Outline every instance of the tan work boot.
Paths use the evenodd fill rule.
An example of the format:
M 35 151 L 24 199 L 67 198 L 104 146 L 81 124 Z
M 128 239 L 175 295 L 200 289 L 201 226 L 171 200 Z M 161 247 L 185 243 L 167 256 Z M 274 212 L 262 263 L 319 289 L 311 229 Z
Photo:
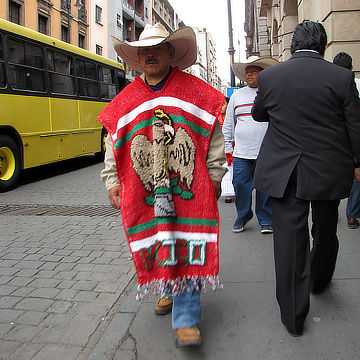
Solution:
M 167 296 L 162 296 L 164 297 L 159 298 L 156 303 L 154 308 L 155 314 L 160 315 L 165 315 L 171 312 L 172 310 L 173 299 L 172 298 Z
M 199 329 L 195 326 L 194 327 L 186 328 L 181 328 L 174 330 L 174 332 L 177 338 L 176 339 L 176 345 L 181 347 L 192 346 L 198 346 L 202 344 L 202 338 L 201 338 Z

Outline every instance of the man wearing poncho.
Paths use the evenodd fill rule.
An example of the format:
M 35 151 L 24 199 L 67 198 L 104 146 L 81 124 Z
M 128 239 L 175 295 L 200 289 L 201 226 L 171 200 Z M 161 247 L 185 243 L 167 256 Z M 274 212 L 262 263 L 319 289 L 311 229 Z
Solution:
M 219 221 L 217 199 L 221 193 L 220 183 L 225 171 L 222 165 L 226 160 L 224 153 L 224 140 L 217 119 L 224 101 L 222 94 L 198 78 L 182 71 L 194 63 L 197 55 L 196 38 L 192 29 L 188 27 L 181 28 L 170 35 L 161 24 L 146 25 L 138 41 L 127 43 L 114 39 L 114 47 L 120 57 L 130 66 L 143 74 L 122 90 L 114 100 L 104 109 L 99 118 L 109 133 L 104 168 L 101 175 L 108 190 L 111 205 L 121 208 L 124 227 L 136 270 L 139 286 L 138 297 L 150 294 L 166 294 L 172 297 L 162 297 L 155 306 L 155 312 L 159 314 L 170 312 L 172 303 L 172 323 L 177 342 L 179 346 L 199 345 L 202 340 L 197 326 L 200 321 L 200 291 L 210 284 L 213 289 L 220 286 L 218 275 L 218 229 Z M 164 298 L 167 303 L 162 308 Z

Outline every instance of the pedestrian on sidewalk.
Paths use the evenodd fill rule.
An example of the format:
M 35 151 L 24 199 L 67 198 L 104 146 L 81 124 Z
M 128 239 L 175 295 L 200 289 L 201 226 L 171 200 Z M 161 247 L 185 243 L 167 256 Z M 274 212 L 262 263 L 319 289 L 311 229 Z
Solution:
M 275 59 L 269 57 L 261 58 L 257 56 L 252 56 L 245 62 L 234 63 L 232 66 L 234 73 L 239 79 L 247 82 L 247 86 L 239 89 L 231 96 L 222 130 L 225 138 L 225 150 L 228 163 L 233 163 L 233 185 L 235 192 L 235 203 L 237 215 L 233 228 L 233 232 L 237 233 L 245 230 L 246 223 L 253 217 L 252 204 L 253 180 L 253 174 L 260 147 L 267 128 L 267 123 L 259 123 L 254 121 L 251 115 L 251 111 L 258 87 L 258 75 L 264 69 L 278 63 Z M 255 211 L 262 235 L 272 233 L 272 222 L 271 209 L 268 196 L 260 191 L 256 190 L 255 201 Z
M 323 60 L 328 37 L 322 24 L 311 21 L 305 21 L 295 27 L 291 43 L 291 59 L 261 72 L 259 76 L 259 89 L 252 111 L 254 119 L 261 122 L 268 122 L 268 129 L 264 138 L 255 169 L 254 184 L 255 188 L 270 195 L 272 210 L 277 299 L 280 306 L 281 319 L 290 334 L 294 336 L 301 336 L 303 332 L 304 322 L 309 310 L 309 295 L 311 290 L 314 294 L 322 293 L 331 281 L 335 267 L 339 245 L 337 235 L 338 207 L 340 200 L 349 196 L 354 174 L 354 159 L 360 161 L 360 103 L 352 72 Z M 313 246 L 310 254 L 308 220 L 310 205 L 312 210 L 312 226 Z
M 349 229 L 354 229 L 358 228 L 359 224 L 358 218 L 360 218 L 360 173 L 359 164 L 357 164 L 355 170 L 353 183 L 349 198 L 348 198 L 346 210 L 347 222 Z M 352 61 L 352 57 L 348 54 L 344 52 L 340 52 L 334 57 L 333 62 L 335 64 L 351 70 L 353 69 Z M 358 92 L 360 91 L 360 79 L 354 78 Z
M 223 166 L 228 169 L 228 171 L 225 175 L 222 180 L 221 186 L 222 190 L 221 196 L 226 198 L 225 199 L 225 203 L 232 203 L 234 198 L 235 193 L 234 190 L 232 183 L 233 175 L 233 167 L 232 162 L 227 161 Z M 225 97 L 225 101 L 221 110 L 220 114 L 218 118 L 220 125 L 221 129 L 222 128 L 225 118 L 228 105 L 230 99 L 227 97 Z
M 126 233 L 137 275 L 139 286 L 138 297 L 153 293 L 159 295 L 166 294 L 172 297 L 172 324 L 178 346 L 200 345 L 202 341 L 198 327 L 200 320 L 200 292 L 208 281 L 212 288 L 221 287 L 218 277 L 219 258 L 218 247 L 218 232 L 219 228 L 217 200 L 221 193 L 221 181 L 226 170 L 221 166 L 226 160 L 224 152 L 224 139 L 217 119 L 224 101 L 224 95 L 200 79 L 182 71 L 193 64 L 197 57 L 196 35 L 190 27 L 183 27 L 169 35 L 163 25 L 159 23 L 152 26 L 147 24 L 138 41 L 127 43 L 114 38 L 114 47 L 119 56 L 133 69 L 143 74 L 123 89 L 98 117 L 109 133 L 105 161 L 105 168 L 101 173 L 109 193 L 111 205 L 121 209 L 124 229 Z M 155 307 L 156 314 L 171 312 L 169 297 L 162 297 Z

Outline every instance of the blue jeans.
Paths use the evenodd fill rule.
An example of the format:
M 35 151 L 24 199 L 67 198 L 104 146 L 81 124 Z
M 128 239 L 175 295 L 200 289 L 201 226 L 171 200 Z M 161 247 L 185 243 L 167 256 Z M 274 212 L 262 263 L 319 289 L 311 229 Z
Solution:
M 347 218 L 360 218 L 360 185 L 358 182 L 354 180 L 349 198 L 348 199 L 346 211 Z
M 234 157 L 233 164 L 233 184 L 235 192 L 235 202 L 237 214 L 236 224 L 243 225 L 251 219 L 253 215 L 252 208 L 251 210 L 252 202 L 253 177 L 256 160 L 238 158 Z M 272 213 L 270 205 L 269 196 L 256 190 L 256 195 L 255 212 L 260 226 L 272 225 Z
M 188 280 L 187 282 L 190 288 L 190 292 L 185 291 L 185 292 L 179 295 L 173 296 L 172 319 L 172 325 L 173 329 L 177 329 L 187 327 L 191 327 L 195 326 L 200 323 L 201 312 L 200 297 L 200 292 L 202 291 L 197 291 L 192 281 Z M 201 284 L 199 283 L 199 287 L 201 290 Z

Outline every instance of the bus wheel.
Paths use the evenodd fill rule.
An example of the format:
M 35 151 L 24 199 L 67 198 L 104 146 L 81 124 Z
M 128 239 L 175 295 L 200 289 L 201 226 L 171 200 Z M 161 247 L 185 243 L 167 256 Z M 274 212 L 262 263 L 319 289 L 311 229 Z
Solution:
M 106 142 L 107 134 L 108 134 L 106 130 L 104 129 L 103 128 L 101 135 L 101 151 L 97 153 L 95 153 L 96 160 L 100 162 L 104 161 L 104 159 L 106 148 Z
M 21 167 L 20 164 L 20 153 L 19 149 L 17 145 L 13 139 L 5 135 L 0 135 L 0 192 L 8 191 L 12 189 L 16 186 L 20 176 Z

